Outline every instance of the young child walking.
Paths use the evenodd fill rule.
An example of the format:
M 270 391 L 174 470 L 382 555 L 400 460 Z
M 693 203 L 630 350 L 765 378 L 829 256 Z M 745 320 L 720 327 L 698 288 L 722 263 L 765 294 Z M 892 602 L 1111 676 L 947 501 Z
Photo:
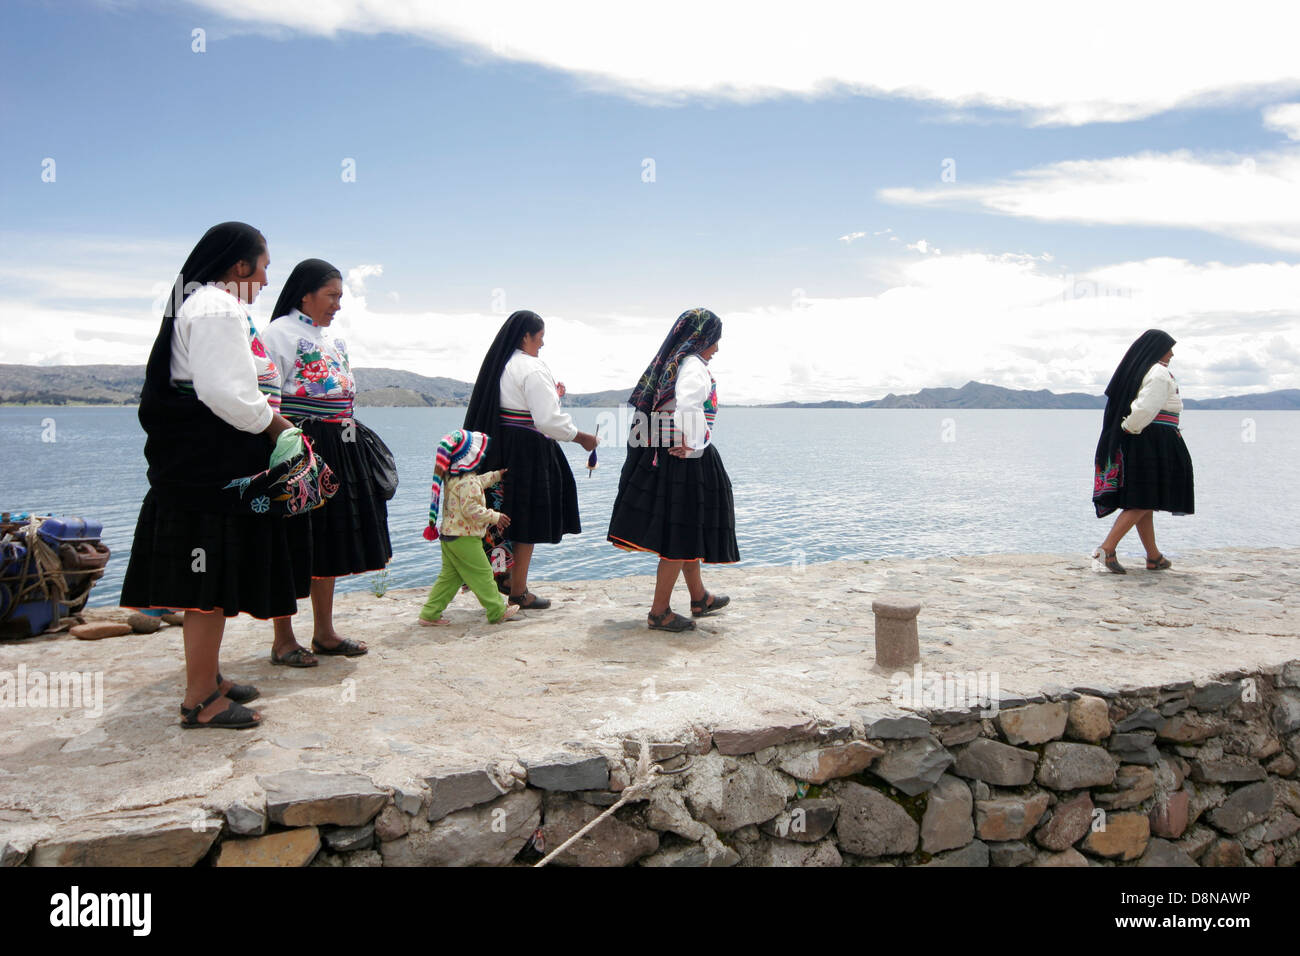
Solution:
M 500 481 L 506 469 L 479 475 L 474 473 L 482 462 L 491 439 L 484 433 L 458 429 L 444 436 L 439 443 L 436 457 L 428 525 L 423 535 L 429 540 L 441 540 L 442 568 L 419 615 L 421 625 L 448 625 L 442 613 L 464 584 L 470 588 L 486 611 L 489 623 L 495 624 L 516 617 L 519 607 L 508 606 L 497 587 L 481 540 L 490 524 L 504 530 L 510 523 L 509 516 L 486 507 L 484 490 Z M 438 529 L 441 511 L 442 534 Z

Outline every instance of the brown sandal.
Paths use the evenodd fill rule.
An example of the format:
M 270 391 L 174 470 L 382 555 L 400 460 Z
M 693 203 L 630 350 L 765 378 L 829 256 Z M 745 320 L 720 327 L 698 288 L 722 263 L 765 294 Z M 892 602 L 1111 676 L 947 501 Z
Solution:
M 1156 560 L 1146 558 L 1146 570 L 1165 570 L 1171 568 L 1171 562 L 1161 553 Z
M 1121 574 L 1127 574 L 1126 569 L 1118 562 L 1115 551 L 1105 552 L 1099 547 L 1093 555 L 1093 559 L 1100 559 L 1104 564 L 1107 570 L 1112 573 Z

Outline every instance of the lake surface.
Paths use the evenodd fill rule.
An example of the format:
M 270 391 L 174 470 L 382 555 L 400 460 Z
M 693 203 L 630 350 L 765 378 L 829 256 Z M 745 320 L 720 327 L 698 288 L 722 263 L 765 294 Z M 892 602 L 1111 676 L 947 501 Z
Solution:
M 733 480 L 741 564 L 770 565 L 827 560 L 1008 552 L 1092 552 L 1111 522 L 1095 518 L 1091 504 L 1092 456 L 1101 420 L 1100 410 L 923 410 L 723 409 L 719 416 L 716 445 Z M 104 541 L 114 551 L 106 575 L 92 594 L 91 605 L 117 605 L 141 500 L 147 489 L 141 429 L 134 408 L 76 407 L 0 407 L 0 510 L 87 516 L 104 523 Z M 1300 414 L 1293 412 L 1187 411 L 1183 429 L 1196 468 L 1196 516 L 1157 516 L 1157 540 L 1172 558 L 1193 547 L 1300 547 L 1300 499 L 1295 492 L 1300 460 Z M 537 547 L 531 576 L 537 579 L 605 578 L 654 572 L 654 558 L 617 551 L 604 540 L 624 453 L 626 411 L 576 408 L 572 415 L 581 429 L 601 433 L 600 467 L 588 478 L 585 453 L 576 444 L 563 445 L 576 477 L 584 532 L 557 545 Z M 463 408 L 372 408 L 358 416 L 382 436 L 396 455 L 401 485 L 389 509 L 394 552 L 387 587 L 429 586 L 438 571 L 439 547 L 423 540 L 435 442 L 463 421 Z M 371 574 L 339 580 L 341 591 L 370 588 Z M 1135 532 L 1121 546 L 1120 555 L 1142 553 Z

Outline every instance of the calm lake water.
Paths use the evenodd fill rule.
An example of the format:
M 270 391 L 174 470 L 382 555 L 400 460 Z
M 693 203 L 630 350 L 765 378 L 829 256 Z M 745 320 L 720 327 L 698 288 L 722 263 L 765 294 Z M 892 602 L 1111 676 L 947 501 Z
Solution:
M 818 410 L 723 408 L 716 443 L 733 481 L 742 564 L 769 565 L 806 561 L 1007 552 L 1091 552 L 1111 522 L 1096 520 L 1091 506 L 1092 458 L 1102 412 L 1062 410 Z M 100 521 L 113 556 L 90 604 L 116 605 L 139 507 L 147 488 L 142 433 L 134 408 L 0 407 L 0 509 L 86 516 Z M 1300 547 L 1300 499 L 1294 491 L 1300 464 L 1300 413 L 1192 411 L 1184 413 L 1184 431 L 1196 468 L 1197 515 L 1186 517 L 1158 516 L 1156 534 L 1171 558 L 1193 547 Z M 438 571 L 440 548 L 423 540 L 435 443 L 463 421 L 463 409 L 362 409 L 359 417 L 383 436 L 397 458 L 401 485 L 389 508 L 393 552 L 388 587 L 429 586 Z M 576 409 L 573 418 L 584 431 L 601 430 L 600 467 L 588 478 L 585 453 L 575 444 L 563 445 L 576 476 L 584 532 L 557 545 L 537 547 L 532 576 L 539 579 L 604 578 L 653 572 L 654 558 L 617 551 L 604 540 L 624 453 L 626 428 L 617 409 Z M 370 588 L 370 574 L 339 580 L 342 591 Z M 1135 533 L 1120 548 L 1121 555 L 1142 553 Z

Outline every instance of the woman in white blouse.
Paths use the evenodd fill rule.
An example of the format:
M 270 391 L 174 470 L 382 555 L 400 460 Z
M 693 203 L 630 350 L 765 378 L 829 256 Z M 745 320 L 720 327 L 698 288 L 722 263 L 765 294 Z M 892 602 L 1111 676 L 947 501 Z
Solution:
M 677 632 L 695 628 L 694 622 L 670 610 L 670 598 L 679 574 L 687 583 L 693 617 L 709 615 L 730 603 L 726 596 L 710 594 L 703 585 L 700 564 L 738 562 L 732 485 L 712 438 L 718 405 L 715 381 L 706 366 L 719 349 L 722 321 L 708 309 L 693 309 L 681 315 L 630 397 L 634 417 L 607 539 L 620 549 L 653 553 L 659 556 L 655 592 L 647 623 L 649 628 Z
M 1184 516 L 1194 513 L 1194 478 L 1191 458 L 1182 437 L 1179 424 L 1182 407 L 1178 386 L 1168 368 L 1175 340 L 1162 330 L 1148 330 L 1131 345 L 1105 390 L 1108 398 L 1101 435 L 1095 452 L 1093 501 L 1098 518 L 1120 510 L 1108 535 L 1093 555 L 1096 568 L 1116 573 L 1127 573 L 1114 554 L 1119 542 L 1135 526 L 1144 546 L 1147 570 L 1167 570 L 1172 564 L 1157 548 L 1153 513 L 1158 510 Z
M 186 689 L 182 705 L 183 727 L 240 729 L 258 725 L 261 715 L 241 705 L 259 696 L 257 689 L 222 678 L 218 661 L 225 619 L 243 612 L 263 619 L 292 615 L 310 587 L 309 565 L 287 535 L 287 519 L 273 512 L 269 496 L 243 494 L 268 468 L 278 438 L 292 427 L 278 412 L 278 378 L 246 310 L 265 284 L 269 259 L 263 235 L 248 224 L 231 222 L 212 227 L 194 248 L 178 276 L 147 366 L 138 417 L 147 434 L 145 449 L 150 487 L 139 514 L 120 603 L 128 608 L 184 608 Z
M 559 403 L 564 391 L 538 353 L 544 345 L 545 323 L 537 314 L 523 309 L 512 314 L 502 326 L 487 353 L 474 386 L 464 424 L 465 430 L 485 433 L 492 438 L 483 471 L 508 469 L 508 476 L 489 492 L 488 507 L 510 516 L 508 538 L 490 529 L 483 542 L 500 588 L 509 592 L 509 603 L 527 611 L 548 608 L 551 602 L 528 591 L 528 576 L 535 543 L 558 543 L 563 535 L 580 533 L 576 486 L 571 469 L 559 442 L 574 442 L 590 453 L 596 448 L 596 436 L 580 431 Z

